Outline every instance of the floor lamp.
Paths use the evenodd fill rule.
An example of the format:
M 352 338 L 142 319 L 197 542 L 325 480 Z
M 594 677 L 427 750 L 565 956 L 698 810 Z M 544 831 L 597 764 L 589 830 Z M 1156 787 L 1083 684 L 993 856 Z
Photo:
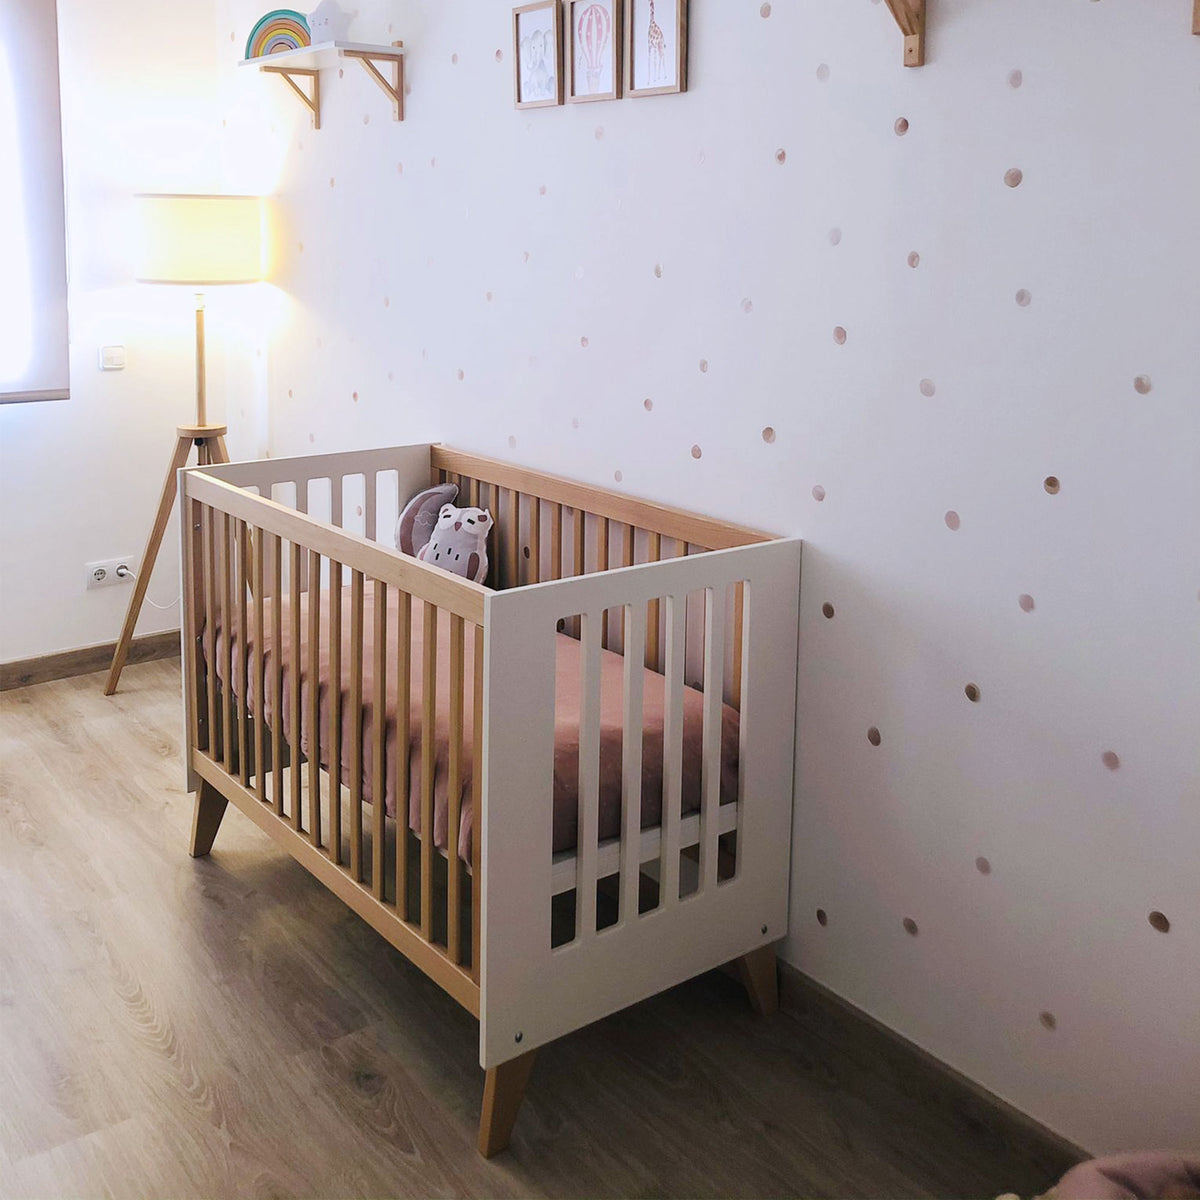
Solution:
M 257 282 L 263 278 L 262 205 L 257 196 L 169 195 L 137 195 L 142 241 L 137 277 L 140 282 L 202 286 Z M 105 688 L 106 696 L 115 693 L 177 490 L 177 472 L 186 465 L 193 445 L 197 447 L 199 465 L 229 461 L 224 439 L 228 426 L 208 424 L 205 363 L 204 294 L 197 291 L 195 312 L 196 424 L 178 426 L 175 446 L 164 483 L 157 514 L 139 567 L 121 635 L 117 643 Z

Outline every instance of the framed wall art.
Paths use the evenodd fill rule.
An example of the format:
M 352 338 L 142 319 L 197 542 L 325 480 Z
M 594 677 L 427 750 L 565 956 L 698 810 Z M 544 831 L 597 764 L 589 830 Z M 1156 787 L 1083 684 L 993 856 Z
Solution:
M 621 65 L 623 0 L 565 0 L 566 29 L 565 34 L 566 98 L 569 103 L 617 99 L 621 91 Z
M 562 42 L 562 17 L 558 0 L 540 0 L 513 9 L 514 104 L 517 109 L 558 105 L 563 103 Z
M 687 58 L 687 0 L 624 0 L 625 48 L 625 93 L 629 96 L 647 96 L 682 92 L 686 90 Z

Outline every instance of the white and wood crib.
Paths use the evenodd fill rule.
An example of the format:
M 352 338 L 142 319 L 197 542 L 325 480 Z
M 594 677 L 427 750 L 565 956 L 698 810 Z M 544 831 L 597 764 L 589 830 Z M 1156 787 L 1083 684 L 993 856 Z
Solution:
M 488 1156 L 506 1147 L 537 1047 L 708 969 L 737 959 L 753 1001 L 765 1009 L 776 1003 L 773 943 L 787 932 L 801 543 L 437 445 L 420 444 L 383 450 L 208 466 L 181 472 L 186 745 L 189 790 L 196 793 L 191 853 L 208 854 L 229 800 L 480 1021 L 480 1060 L 486 1074 L 479 1147 Z M 445 480 L 460 484 L 460 503 L 489 507 L 495 519 L 487 587 L 451 575 L 390 548 L 397 512 L 411 494 Z

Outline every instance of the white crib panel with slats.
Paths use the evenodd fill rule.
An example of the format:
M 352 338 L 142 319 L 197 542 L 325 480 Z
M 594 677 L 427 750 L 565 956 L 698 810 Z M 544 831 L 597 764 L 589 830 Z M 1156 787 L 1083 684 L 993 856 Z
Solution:
M 782 540 L 541 584 L 487 596 L 482 837 L 481 1063 L 487 1069 L 786 934 L 790 848 L 800 555 L 799 539 Z M 668 773 L 664 839 L 674 850 L 666 856 L 675 879 L 658 908 L 641 915 L 626 901 L 617 924 L 595 932 L 595 877 L 600 855 L 583 832 L 577 879 L 583 895 L 591 895 L 591 933 L 551 950 L 550 899 L 555 884 L 552 842 L 555 669 L 556 622 L 583 613 L 585 678 L 590 684 L 595 641 L 604 609 L 626 607 L 626 728 L 623 776 L 640 800 L 640 735 L 640 670 L 634 670 L 648 601 L 665 596 L 668 600 L 668 707 L 681 722 L 685 605 L 688 594 L 712 588 L 711 611 L 722 612 L 727 587 L 746 580 L 737 866 L 734 878 L 716 883 L 715 825 L 711 814 L 718 801 L 719 735 L 706 738 L 705 797 L 695 838 L 704 842 L 711 866 L 692 895 L 678 899 L 679 845 L 691 832 L 678 813 L 679 787 L 673 768 Z M 642 847 L 627 785 L 620 861 L 625 869 L 625 901 L 635 894 L 636 872 L 629 868 Z M 589 780 L 580 782 L 585 811 L 594 804 Z M 585 684 L 584 711 L 599 714 Z M 581 741 L 591 746 L 593 733 L 581 731 Z

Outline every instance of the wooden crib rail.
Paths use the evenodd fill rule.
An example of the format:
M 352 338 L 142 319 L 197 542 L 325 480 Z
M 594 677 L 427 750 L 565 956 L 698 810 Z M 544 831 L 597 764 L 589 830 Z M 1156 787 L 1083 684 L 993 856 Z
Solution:
M 474 763 L 481 763 L 484 598 L 487 590 L 195 470 L 183 480 L 188 765 L 200 792 L 193 853 L 206 853 L 228 798 L 476 1016 L 479 1008 L 479 840 L 468 868 L 458 853 L 468 718 L 475 731 Z M 448 840 L 444 851 L 435 845 L 435 740 L 438 689 L 449 688 Z M 410 741 L 420 758 L 419 832 L 410 832 Z M 420 735 L 409 724 L 413 689 L 420 688 Z M 395 737 L 390 754 L 384 737 L 383 713 L 395 713 Z M 482 769 L 474 771 L 474 812 L 479 812 Z M 325 689 L 325 713 L 314 681 L 338 681 Z M 386 794 L 395 800 L 396 821 L 385 816 Z M 315 669 L 323 651 L 328 673 Z
M 649 501 L 631 497 L 543 472 L 439 445 L 432 445 L 429 452 L 432 472 L 446 472 L 558 505 L 707 549 L 722 549 L 774 540 L 775 535 Z

